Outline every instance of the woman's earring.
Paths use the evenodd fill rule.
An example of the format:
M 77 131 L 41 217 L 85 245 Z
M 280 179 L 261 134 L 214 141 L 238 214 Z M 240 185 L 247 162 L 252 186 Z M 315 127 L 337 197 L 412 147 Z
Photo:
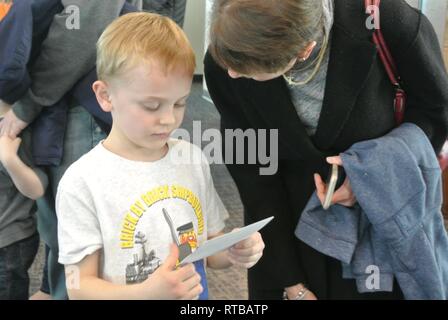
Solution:
M 301 62 L 305 62 L 306 60 L 306 58 L 300 58 L 299 61 Z

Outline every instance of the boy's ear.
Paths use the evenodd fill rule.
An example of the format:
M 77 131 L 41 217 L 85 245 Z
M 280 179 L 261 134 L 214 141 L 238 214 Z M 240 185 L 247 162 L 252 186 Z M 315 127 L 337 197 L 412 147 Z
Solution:
M 96 96 L 97 100 L 103 111 L 107 112 L 111 112 L 113 108 L 109 93 L 110 86 L 106 83 L 104 81 L 98 80 L 93 83 L 92 88 Z

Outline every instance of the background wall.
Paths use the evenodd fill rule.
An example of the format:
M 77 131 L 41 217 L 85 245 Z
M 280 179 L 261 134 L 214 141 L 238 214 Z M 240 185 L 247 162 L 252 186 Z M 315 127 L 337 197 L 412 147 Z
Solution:
M 448 0 L 420 0 L 420 6 L 422 10 L 432 23 L 437 33 L 439 40 L 439 42 L 442 48 L 444 47 L 444 36 L 446 23 L 446 19 L 447 19 L 446 15 L 448 4 Z
M 197 66 L 195 74 L 199 75 L 203 75 L 203 59 L 204 55 L 205 21 L 205 0 L 187 0 L 186 14 L 185 19 L 184 25 L 184 29 L 191 42 L 196 54 L 196 62 Z

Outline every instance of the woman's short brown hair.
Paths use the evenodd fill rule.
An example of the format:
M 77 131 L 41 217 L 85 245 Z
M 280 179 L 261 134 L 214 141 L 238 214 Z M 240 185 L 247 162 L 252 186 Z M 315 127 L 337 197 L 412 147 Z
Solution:
M 314 38 L 323 26 L 323 9 L 322 0 L 217 0 L 213 11 L 210 32 L 210 42 L 209 51 L 217 63 L 225 69 L 231 69 L 242 74 L 248 74 L 258 72 L 276 72 L 287 66 L 289 62 L 297 56 Z

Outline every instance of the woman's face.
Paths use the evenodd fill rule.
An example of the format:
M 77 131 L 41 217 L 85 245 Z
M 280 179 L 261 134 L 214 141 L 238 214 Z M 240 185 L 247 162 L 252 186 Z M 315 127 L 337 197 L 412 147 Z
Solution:
M 298 58 L 294 58 L 285 68 L 277 72 L 273 73 L 256 73 L 247 75 L 241 74 L 231 69 L 228 69 L 228 73 L 230 77 L 234 79 L 241 78 L 247 78 L 252 79 L 256 81 L 266 81 L 274 79 L 281 76 L 282 75 L 289 71 L 295 64 Z

